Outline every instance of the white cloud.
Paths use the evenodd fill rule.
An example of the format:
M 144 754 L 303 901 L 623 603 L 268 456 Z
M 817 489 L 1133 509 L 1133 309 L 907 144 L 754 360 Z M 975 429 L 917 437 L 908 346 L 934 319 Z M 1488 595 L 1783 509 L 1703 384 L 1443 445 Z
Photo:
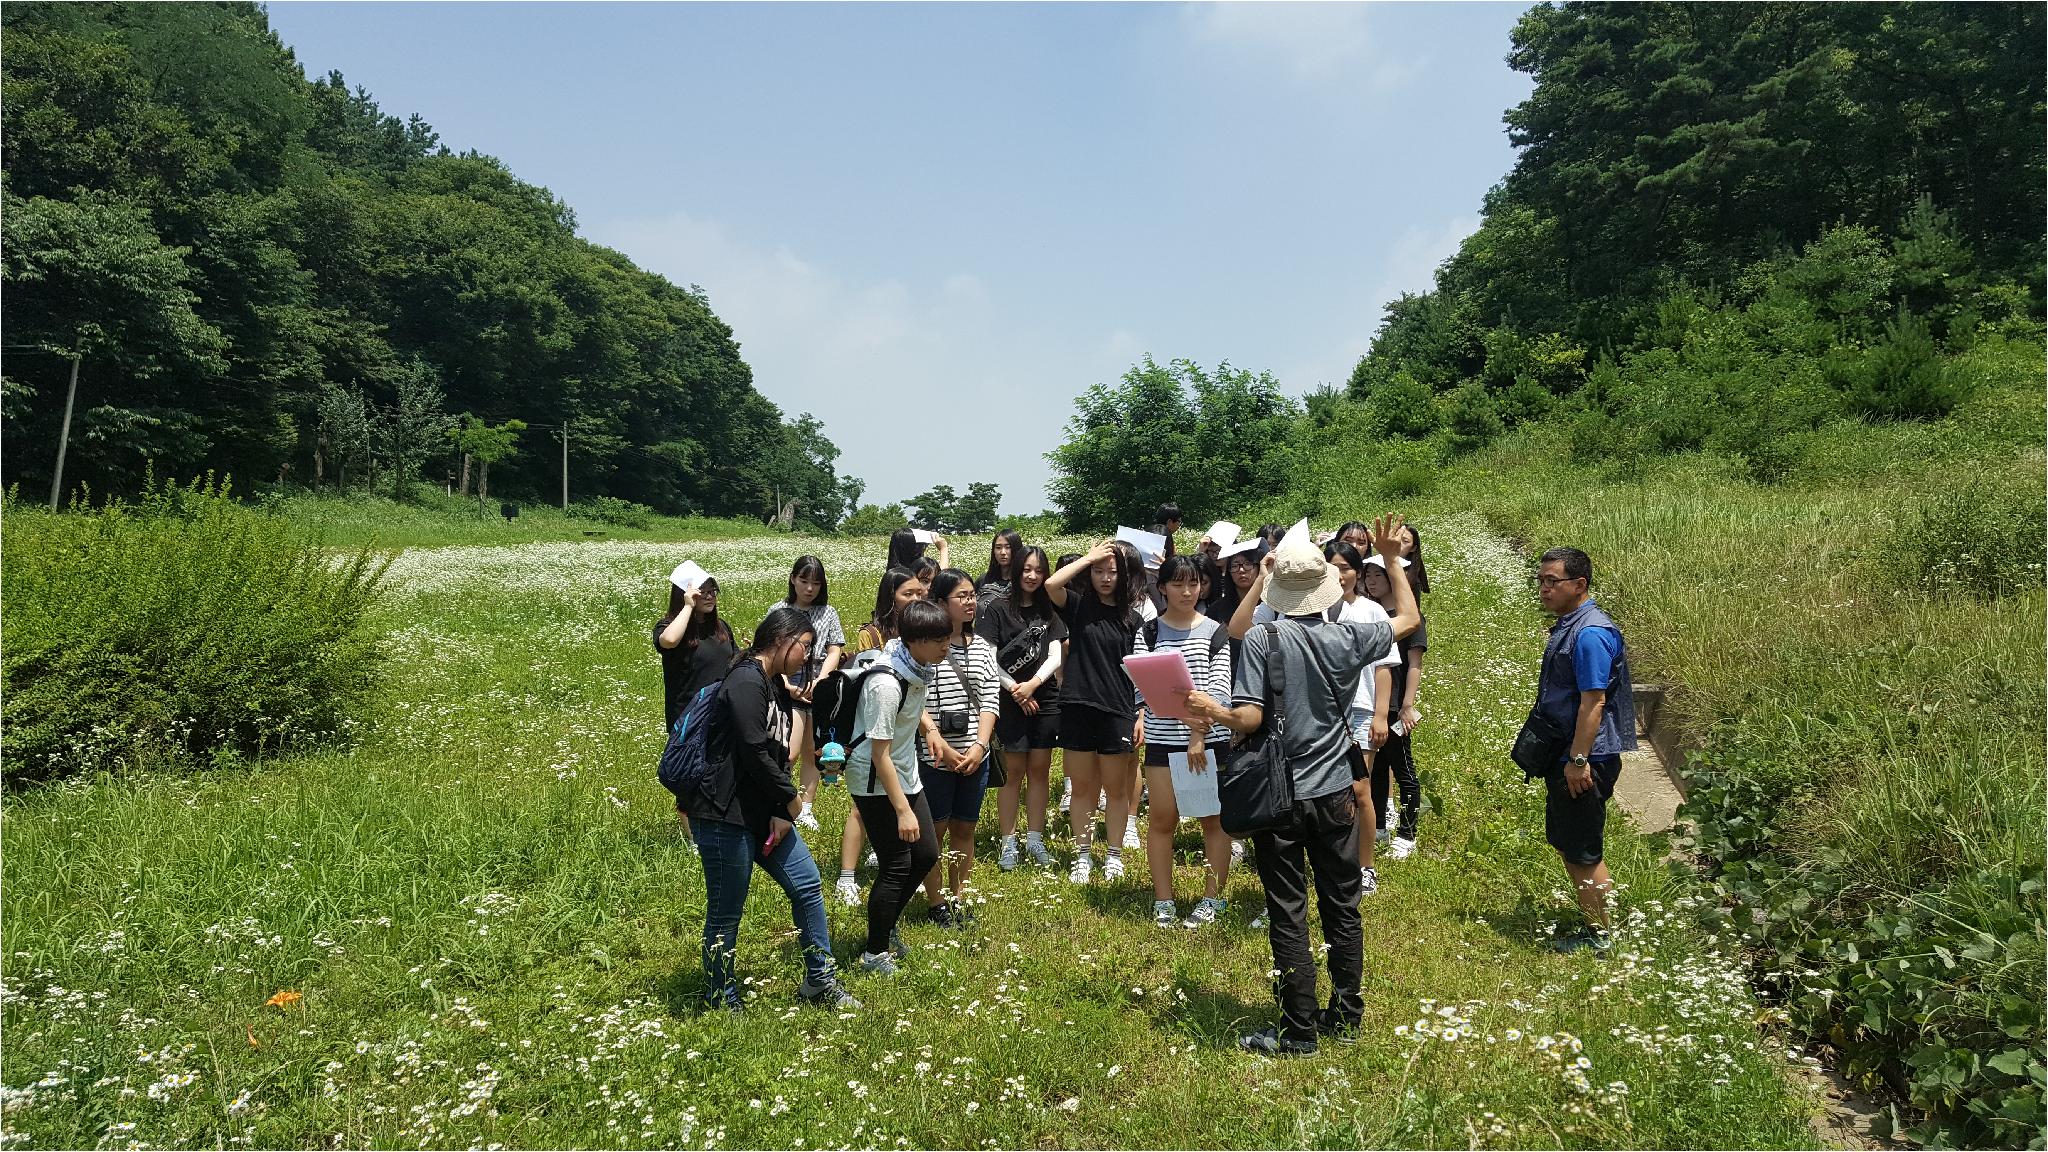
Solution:
M 1339 78 L 1363 78 L 1378 87 L 1393 86 L 1416 74 L 1425 61 L 1383 59 L 1368 4 L 1342 2 L 1272 2 L 1193 3 L 1181 9 L 1184 27 L 1195 42 L 1236 50 L 1280 64 L 1299 81 L 1321 81 Z
M 1068 410 L 1065 400 L 1097 380 L 1113 378 L 1136 356 L 1118 359 L 1137 340 L 1117 331 L 1094 346 L 1031 339 L 994 289 L 972 272 L 955 272 L 927 285 L 887 277 L 863 282 L 819 266 L 786 247 L 753 245 L 716 223 L 679 211 L 663 217 L 596 222 L 585 229 L 593 241 L 621 250 L 643 268 L 705 289 L 715 312 L 731 326 L 760 391 L 791 415 L 807 410 L 818 416 L 841 451 L 840 471 L 867 481 L 866 502 L 900 501 L 942 482 L 963 490 L 969 482 L 992 481 L 1001 487 L 1005 512 L 1036 512 L 1045 506 L 1043 452 L 1057 444 Z M 1017 402 L 1025 389 L 1054 403 Z M 999 423 L 987 419 L 991 410 L 1007 412 Z

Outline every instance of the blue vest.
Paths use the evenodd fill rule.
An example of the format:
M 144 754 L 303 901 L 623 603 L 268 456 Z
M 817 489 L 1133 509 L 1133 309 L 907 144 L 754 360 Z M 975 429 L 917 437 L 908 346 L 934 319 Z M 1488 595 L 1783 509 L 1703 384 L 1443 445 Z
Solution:
M 1573 655 L 1580 632 L 1591 626 L 1607 627 L 1620 636 L 1619 626 L 1589 598 L 1584 604 L 1559 618 L 1552 628 L 1541 663 L 1538 706 L 1544 714 L 1572 730 L 1576 727 L 1581 686 L 1577 684 Z M 1606 688 L 1608 696 L 1591 756 L 1610 756 L 1637 749 L 1636 727 L 1631 680 L 1624 642 L 1612 668 L 1612 681 Z

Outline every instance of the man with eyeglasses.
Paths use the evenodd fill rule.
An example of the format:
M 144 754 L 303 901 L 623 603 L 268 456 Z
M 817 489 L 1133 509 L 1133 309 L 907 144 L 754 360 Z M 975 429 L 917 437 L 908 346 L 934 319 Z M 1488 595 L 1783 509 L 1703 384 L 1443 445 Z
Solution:
M 1636 749 L 1634 705 L 1626 652 L 1619 626 L 1590 598 L 1591 560 L 1577 548 L 1558 547 L 1542 554 L 1537 584 L 1543 609 L 1556 616 L 1540 666 L 1537 709 L 1572 733 L 1568 749 L 1546 779 L 1546 840 L 1558 850 L 1572 880 L 1586 924 L 1580 932 L 1559 939 L 1555 947 L 1566 953 L 1589 948 L 1603 954 L 1607 949 L 1609 874 L 1604 862 L 1605 809 L 1621 770 L 1621 753 Z

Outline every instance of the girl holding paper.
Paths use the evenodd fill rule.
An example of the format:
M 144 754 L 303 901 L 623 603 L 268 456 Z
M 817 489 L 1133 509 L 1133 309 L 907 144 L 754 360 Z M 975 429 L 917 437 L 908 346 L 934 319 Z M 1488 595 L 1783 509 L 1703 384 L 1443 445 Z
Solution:
M 689 590 L 671 582 L 668 611 L 653 627 L 653 644 L 662 662 L 666 731 L 672 730 L 678 718 L 703 686 L 723 679 L 738 650 L 731 629 L 717 614 L 718 581 L 707 575 Z M 688 818 L 679 802 L 677 814 L 686 834 L 690 831 Z
M 1122 828 L 1130 809 L 1133 769 L 1131 764 L 1136 713 L 1134 688 L 1120 661 L 1131 652 L 1141 624 L 1137 574 L 1112 541 L 1103 540 L 1074 562 L 1061 568 L 1045 583 L 1046 596 L 1061 613 L 1070 637 L 1061 696 L 1061 744 L 1066 774 L 1074 783 L 1069 814 L 1078 853 L 1069 880 L 1083 885 L 1092 879 L 1091 836 L 1098 790 L 1107 791 L 1109 842 L 1104 870 L 1106 879 L 1121 879 L 1124 869 L 1114 830 Z
M 1224 728 L 1162 716 L 1148 708 L 1143 712 L 1144 764 L 1150 807 L 1146 849 L 1155 892 L 1154 922 L 1161 927 L 1174 927 L 1178 914 L 1173 892 L 1173 837 L 1182 816 L 1198 818 L 1203 831 L 1207 869 L 1204 896 L 1194 906 L 1185 924 L 1192 929 L 1214 922 L 1227 905 L 1224 898 L 1232 856 L 1231 838 L 1222 829 L 1214 769 L 1228 751 L 1230 732 Z M 1201 576 L 1193 558 L 1175 555 L 1160 568 L 1159 581 L 1167 602 L 1164 615 L 1142 627 L 1135 641 L 1136 654 L 1175 652 L 1184 659 L 1195 689 L 1216 698 L 1230 691 L 1232 668 L 1230 649 L 1222 625 L 1196 612 Z

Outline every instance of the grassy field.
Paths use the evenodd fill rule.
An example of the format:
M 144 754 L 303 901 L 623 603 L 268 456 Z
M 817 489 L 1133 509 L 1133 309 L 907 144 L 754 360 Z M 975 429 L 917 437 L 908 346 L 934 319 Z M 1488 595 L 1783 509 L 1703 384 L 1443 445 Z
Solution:
M 744 1018 L 698 1012 L 702 878 L 651 770 L 661 741 L 658 671 L 647 639 L 677 547 L 625 541 L 420 549 L 398 559 L 383 606 L 393 660 L 385 702 L 356 747 L 205 774 L 72 781 L 5 799 L 4 1137 L 7 1146 L 673 1146 L 1798 1147 L 1812 1144 L 1809 1111 L 1729 943 L 1701 934 L 1692 891 L 1659 862 L 1665 845 L 1610 829 L 1611 858 L 1622 883 L 1619 943 L 1610 960 L 1553 955 L 1545 939 L 1569 904 L 1554 854 L 1542 843 L 1540 796 L 1501 755 L 1528 696 L 1542 629 L 1523 565 L 1475 516 L 1431 523 L 1433 653 L 1417 747 L 1430 800 L 1417 857 L 1390 865 L 1366 910 L 1366 1033 L 1358 1045 L 1276 1064 L 1237 1053 L 1235 1036 L 1272 1018 L 1255 875 L 1236 873 L 1224 921 L 1200 932 L 1154 928 L 1142 853 L 1124 882 L 1074 889 L 1059 872 L 977 870 L 978 927 L 949 932 L 907 920 L 912 959 L 894 980 L 848 977 L 865 1009 L 847 1015 L 797 1007 L 794 933 L 779 889 L 757 881 L 738 960 L 752 988 Z M 802 549 L 824 555 L 848 620 L 865 619 L 880 544 L 782 537 L 707 541 L 688 549 L 725 583 L 727 615 L 748 625 L 780 594 L 789 556 Z M 814 852 L 833 856 L 844 793 L 826 792 Z M 1199 839 L 1186 827 L 1179 890 L 1199 894 Z M 858 945 L 859 911 L 832 909 L 842 963 Z
M 758 522 L 658 515 L 642 508 L 627 514 L 630 522 L 602 519 L 586 505 L 574 505 L 568 512 L 551 503 L 519 501 L 517 516 L 508 520 L 501 513 L 502 500 L 494 499 L 484 505 L 425 486 L 416 486 L 414 500 L 404 503 L 355 491 L 345 495 L 301 493 L 265 501 L 266 505 L 320 531 L 327 544 L 340 548 L 412 548 L 457 545 L 474 546 L 569 541 L 659 540 L 728 540 L 762 535 L 764 530 Z

